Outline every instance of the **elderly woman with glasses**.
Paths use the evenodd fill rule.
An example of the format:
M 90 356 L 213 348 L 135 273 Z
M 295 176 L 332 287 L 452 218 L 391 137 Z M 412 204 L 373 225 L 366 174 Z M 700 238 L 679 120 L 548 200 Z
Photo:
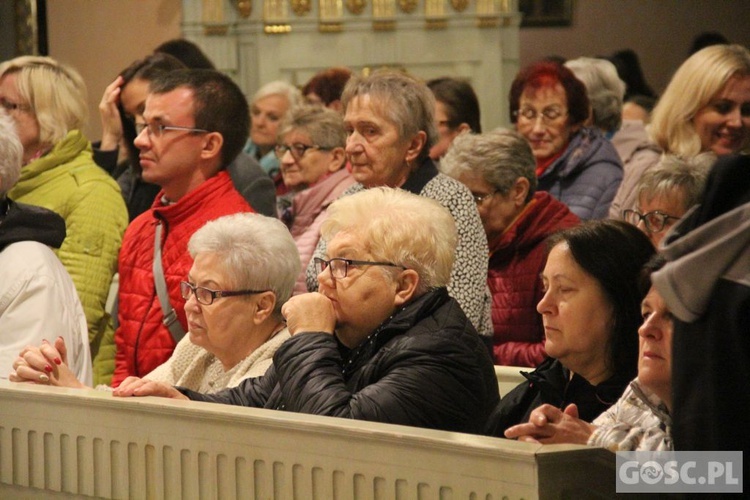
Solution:
M 180 341 L 169 359 L 145 376 L 144 380 L 156 381 L 209 393 L 236 386 L 244 379 L 263 375 L 272 363 L 274 353 L 289 336 L 280 310 L 290 296 L 300 266 L 295 245 L 284 225 L 276 219 L 256 214 L 242 213 L 223 217 L 207 223 L 191 237 L 188 248 L 194 261 L 186 280 L 180 284 L 188 325 L 188 334 Z M 59 338 L 54 345 L 45 343 L 38 347 L 27 347 L 16 360 L 10 380 L 77 388 L 85 387 L 67 367 L 65 343 Z M 123 385 L 133 384 L 137 377 L 124 380 Z
M 480 434 L 489 413 L 499 399 L 492 362 L 479 336 L 456 301 L 449 296 L 446 289 L 453 263 L 457 235 L 452 215 L 437 202 L 396 189 L 378 188 L 339 199 L 329 209 L 329 214 L 320 231 L 328 244 L 326 257 L 316 259 L 320 291 L 292 297 L 282 310 L 292 336 L 275 354 L 274 363 L 265 376 L 244 381 L 238 387 L 210 395 L 158 383 L 139 380 L 123 383 L 114 393 L 120 396 L 158 396 L 214 402 Z
M 128 213 L 117 183 L 93 162 L 90 142 L 82 132 L 87 114 L 84 81 L 74 69 L 47 57 L 22 56 L 0 64 L 0 105 L 7 110 L 14 121 L 24 149 L 21 176 L 8 195 L 17 202 L 44 207 L 57 213 L 65 220 L 67 236 L 56 253 L 73 280 L 86 316 L 91 351 L 94 358 L 94 380 L 103 380 L 114 356 L 113 324 L 105 306 L 113 276 L 117 269 L 117 258 L 128 221 Z
M 346 136 L 341 115 L 333 110 L 313 105 L 295 107 L 288 115 L 280 127 L 278 141 L 275 150 L 280 162 L 282 179 L 290 192 L 278 197 L 279 211 L 282 220 L 287 224 L 298 247 L 303 270 L 308 266 L 319 239 L 320 225 L 325 218 L 327 207 L 356 182 L 345 167 L 345 146 Z M 305 272 L 301 271 L 295 286 L 295 293 L 306 293 Z
M 436 200 L 452 214 L 459 234 L 455 250 L 456 257 L 448 287 L 449 294 L 457 300 L 476 329 L 491 345 L 490 297 L 486 282 L 488 247 L 475 204 L 468 189 L 456 180 L 438 172 L 436 165 L 429 157 L 429 152 L 437 137 L 433 116 L 435 105 L 434 96 L 426 84 L 400 72 L 378 71 L 367 77 L 353 76 L 346 85 L 342 98 L 345 109 L 344 122 L 347 135 L 346 152 L 356 184 L 343 194 L 348 194 L 379 186 L 393 187 Z M 317 290 L 317 274 L 310 264 L 307 274 L 307 290 Z M 321 256 L 326 252 L 322 239 L 314 255 Z
M 622 163 L 616 150 L 598 128 L 585 126 L 589 116 L 589 101 L 586 88 L 568 68 L 555 62 L 543 61 L 532 64 L 520 71 L 511 85 L 510 96 L 511 121 L 530 144 L 536 160 L 536 170 L 539 191 L 546 191 L 570 207 L 571 211 L 584 220 L 605 218 L 623 176 Z
M 717 158 L 713 153 L 704 153 L 685 161 L 675 156 L 664 156 L 657 165 L 642 176 L 636 189 L 638 203 L 636 210 L 627 209 L 623 211 L 624 219 L 642 230 L 657 248 L 669 229 L 692 207 L 699 203 L 708 172 Z
M 544 347 L 545 337 L 541 317 L 535 309 L 544 294 L 540 275 L 546 260 L 545 239 L 554 232 L 579 224 L 579 219 L 566 206 L 545 192 L 536 191 L 535 161 L 530 147 L 526 140 L 516 132 L 499 129 L 488 133 L 479 135 L 465 134 L 458 136 L 441 163 L 441 171 L 465 184 L 474 196 L 490 248 L 489 268 L 487 282 L 492 294 L 492 319 L 494 331 L 493 350 L 495 364 L 502 365 L 535 367 L 546 358 Z

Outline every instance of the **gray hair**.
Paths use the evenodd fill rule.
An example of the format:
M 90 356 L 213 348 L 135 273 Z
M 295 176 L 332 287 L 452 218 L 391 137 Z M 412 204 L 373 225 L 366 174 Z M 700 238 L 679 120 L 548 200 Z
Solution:
M 277 219 L 253 213 L 239 213 L 218 218 L 207 223 L 194 233 L 189 242 L 188 249 L 193 258 L 200 253 L 209 252 L 218 254 L 221 258 L 224 270 L 231 279 L 230 285 L 240 289 L 267 290 L 273 291 L 276 297 L 275 315 L 280 315 L 281 306 L 290 298 L 297 277 L 301 269 L 300 259 L 297 247 L 286 226 Z
M 533 197 L 537 187 L 536 162 L 529 144 L 525 138 L 515 131 L 500 128 L 484 134 L 462 134 L 456 138 L 445 156 L 441 159 L 440 168 L 443 173 L 457 179 L 464 173 L 480 176 L 484 181 L 493 186 L 503 195 L 507 195 L 519 177 L 526 178 L 529 182 L 529 192 L 526 200 L 527 204 Z
M 586 87 L 592 111 L 594 125 L 607 132 L 614 132 L 621 127 L 623 99 L 627 85 L 620 79 L 615 66 L 609 61 L 597 58 L 581 57 L 580 58 L 568 61 L 565 64 Z
M 23 147 L 17 134 L 14 121 L 4 110 L 0 109 L 0 200 L 4 198 L 7 192 L 11 190 L 18 180 L 22 166 L 23 156 Z
M 655 167 L 645 172 L 639 181 L 636 190 L 639 200 L 643 195 L 652 200 L 655 196 L 673 196 L 681 194 L 684 212 L 700 201 L 708 173 L 718 157 L 709 151 L 688 159 L 684 159 L 673 155 L 664 155 Z
M 420 278 L 416 294 L 420 295 L 430 289 L 447 286 L 454 262 L 457 234 L 454 220 L 449 211 L 434 200 L 394 188 L 378 187 L 340 198 L 328 208 L 328 216 L 321 226 L 321 237 L 328 242 L 339 232 L 346 231 L 356 234 L 374 260 L 392 262 L 416 271 Z M 387 273 L 391 268 L 384 267 L 382 272 Z
M 433 93 L 426 84 L 406 74 L 391 70 L 379 70 L 366 77 L 352 75 L 343 92 L 341 100 L 344 110 L 348 107 L 349 103 L 355 98 L 367 95 L 370 99 L 371 106 L 382 116 L 397 127 L 401 139 L 406 140 L 411 138 L 421 131 L 425 132 L 427 137 L 422 150 L 418 156 L 418 161 L 427 157 L 430 149 L 437 139 L 437 132 L 434 122 L 435 99 Z
M 280 95 L 286 98 L 290 109 L 303 103 L 304 100 L 300 90 L 292 84 L 281 80 L 272 81 L 262 86 L 254 95 L 251 102 L 253 103 L 263 98 L 273 95 Z
M 303 105 L 290 109 L 279 128 L 278 137 L 279 142 L 282 137 L 295 130 L 306 133 L 314 144 L 326 149 L 343 148 L 346 144 L 346 133 L 343 120 L 340 114 L 330 109 L 317 105 Z

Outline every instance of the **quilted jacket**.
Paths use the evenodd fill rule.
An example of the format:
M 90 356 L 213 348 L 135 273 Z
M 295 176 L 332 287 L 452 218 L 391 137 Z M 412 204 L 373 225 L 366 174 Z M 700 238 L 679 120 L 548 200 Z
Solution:
M 162 239 L 162 262 L 171 304 L 177 312 L 178 320 L 186 331 L 187 323 L 178 284 L 187 277 L 192 261 L 187 249 L 188 242 L 193 233 L 207 222 L 225 215 L 242 212 L 252 212 L 251 207 L 235 189 L 227 172 L 221 171 L 173 204 L 164 206 L 161 201 L 163 193 L 159 194 L 151 209 L 137 217 L 127 229 L 119 259 L 120 284 L 119 293 L 119 326 L 115 334 L 117 349 L 116 362 L 112 385 L 116 387 L 128 376 L 144 376 L 163 363 L 171 356 L 176 344 L 168 329 L 162 324 L 163 314 L 155 289 L 152 267 L 153 261 L 155 227 L 158 219 L 164 224 Z
M 324 333 L 304 333 L 295 335 L 277 350 L 273 364 L 264 377 L 247 379 L 236 388 L 209 395 L 179 389 L 191 399 L 296 412 L 480 434 L 489 413 L 499 400 L 498 387 L 491 360 L 484 344 L 456 301 L 449 297 L 445 289 L 437 289 L 427 293 L 408 304 L 385 322 L 359 346 L 351 350 L 340 345 L 334 336 Z
M 622 163 L 616 150 L 598 129 L 583 128 L 572 137 L 566 151 L 546 169 L 538 180 L 538 190 L 546 191 L 567 205 L 582 220 L 607 218 L 610 205 L 617 191 L 623 177 Z
M 112 371 L 112 361 L 114 357 L 114 346 L 111 342 L 113 326 L 105 305 L 113 275 L 116 271 L 118 254 L 128 219 L 128 213 L 117 183 L 93 162 L 90 144 L 80 131 L 73 129 L 49 153 L 23 167 L 19 181 L 7 195 L 17 202 L 44 207 L 58 213 L 65 221 L 67 236 L 56 254 L 72 278 L 85 312 L 88 327 L 91 352 L 94 362 L 94 383 L 105 383 Z
M 492 319 L 494 332 L 493 349 L 495 364 L 502 365 L 535 367 L 546 358 L 544 347 L 544 332 L 541 317 L 535 307 L 544 295 L 540 275 L 546 262 L 547 250 L 545 241 L 548 236 L 559 230 L 577 225 L 580 220 L 566 206 L 545 192 L 537 192 L 522 214 L 498 239 L 490 243 L 489 269 L 487 282 L 492 296 Z

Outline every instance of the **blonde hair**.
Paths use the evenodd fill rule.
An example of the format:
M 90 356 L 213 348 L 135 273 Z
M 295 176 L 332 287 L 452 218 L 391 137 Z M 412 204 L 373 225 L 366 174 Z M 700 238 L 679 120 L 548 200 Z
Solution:
M 420 295 L 430 289 L 448 286 L 453 265 L 457 236 L 455 222 L 447 209 L 434 200 L 394 188 L 378 187 L 336 200 L 328 209 L 328 217 L 321 226 L 321 237 L 328 242 L 339 232 L 353 233 L 363 242 L 365 249 L 375 260 L 395 263 L 416 271 L 421 279 L 416 294 Z
M 39 143 L 52 146 L 62 139 L 72 130 L 81 130 L 85 125 L 87 116 L 86 87 L 82 78 L 76 70 L 49 57 L 31 56 L 21 56 L 0 65 L 0 78 L 12 73 L 17 74 L 17 86 L 19 94 L 31 108 L 39 125 Z
M 714 45 L 700 50 L 687 59 L 675 73 L 652 113 L 650 130 L 652 138 L 666 153 L 682 157 L 693 157 L 702 151 L 701 140 L 692 121 L 698 111 L 707 106 L 710 102 L 725 86 L 730 79 L 736 76 L 745 77 L 750 76 L 750 51 L 739 45 Z

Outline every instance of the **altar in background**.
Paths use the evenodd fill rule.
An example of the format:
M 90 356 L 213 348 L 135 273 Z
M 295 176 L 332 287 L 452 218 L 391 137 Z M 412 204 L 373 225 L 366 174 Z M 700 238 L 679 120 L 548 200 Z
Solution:
M 507 94 L 513 78 L 519 69 L 519 17 L 517 0 L 336 0 L 183 0 L 183 36 L 199 44 L 220 70 L 234 77 L 249 99 L 263 83 L 281 79 L 301 87 L 316 71 L 333 66 L 346 66 L 357 72 L 367 72 L 383 67 L 398 68 L 424 79 L 446 76 L 463 77 L 470 81 L 480 100 L 483 130 L 509 125 Z

